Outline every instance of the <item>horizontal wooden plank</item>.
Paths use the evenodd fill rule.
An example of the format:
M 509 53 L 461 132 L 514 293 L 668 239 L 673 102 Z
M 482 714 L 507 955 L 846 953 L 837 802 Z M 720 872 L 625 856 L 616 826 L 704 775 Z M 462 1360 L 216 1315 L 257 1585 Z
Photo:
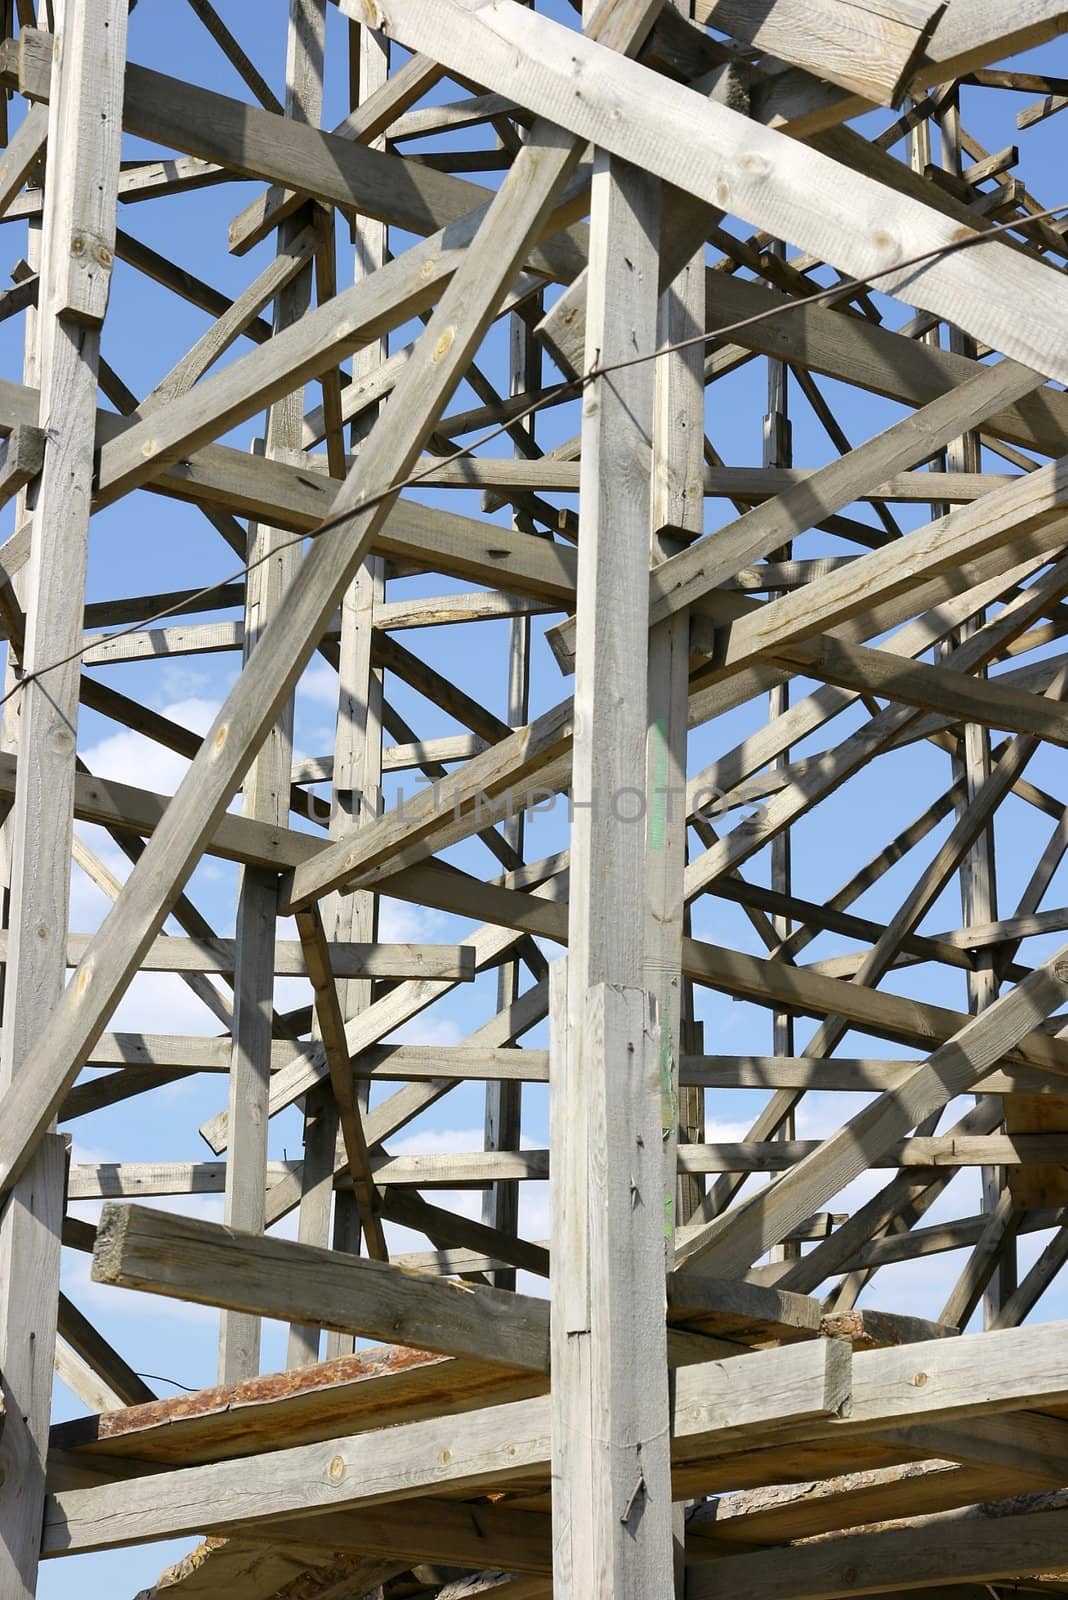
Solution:
M 331 963 L 335 976 L 345 978 L 365 977 L 383 979 L 444 978 L 470 981 L 474 976 L 473 952 L 460 946 L 404 944 L 336 943 L 331 944 Z M 140 963 L 143 971 L 233 974 L 236 951 L 234 939 L 199 939 L 169 936 L 157 939 Z M 300 941 L 278 940 L 275 945 L 274 970 L 277 975 L 307 976 Z M 71 933 L 67 942 L 67 966 L 77 966 L 92 935 Z M 0 965 L 7 960 L 8 932 L 0 929 Z
M 771 56 L 779 57 L 881 105 L 896 105 L 911 78 L 943 8 L 940 4 L 902 4 L 897 0 L 779 0 L 771 7 L 748 0 L 698 0 L 694 15 L 699 22 L 725 32 Z
M 722 1593 L 723 1583 L 742 1600 L 774 1600 L 788 1596 L 797 1600 L 834 1600 L 838 1596 L 882 1590 L 892 1572 L 896 1591 L 972 1579 L 992 1582 L 1060 1569 L 1068 1530 L 1068 1508 L 1026 1510 L 1011 1502 L 1005 1506 L 985 1505 L 963 1513 L 945 1513 L 920 1520 L 917 1524 L 838 1536 L 792 1552 L 787 1564 L 774 1552 L 733 1556 L 691 1577 L 689 1589 L 695 1600 L 708 1600 Z
M 388 1337 L 418 1348 L 479 1357 L 502 1366 L 548 1371 L 548 1309 L 545 1301 L 403 1272 L 386 1264 L 269 1236 L 256 1236 L 197 1219 L 134 1206 L 107 1205 L 101 1215 L 93 1261 L 94 1281 L 184 1298 L 374 1337 Z
M 1068 377 L 1068 348 L 1048 335 L 1061 321 L 1065 291 L 1059 275 L 996 242 L 894 271 L 894 263 L 929 249 L 937 252 L 960 237 L 959 227 L 929 208 L 737 114 L 510 0 L 484 5 L 374 2 L 373 21 L 411 49 L 423 49 L 452 70 L 463 72 L 473 51 L 478 54 L 480 79 L 487 88 L 512 94 L 526 108 L 667 181 L 703 202 L 772 232 L 856 278 L 881 273 L 880 286 L 887 293 L 903 292 L 909 303 L 944 316 L 1003 353 L 1059 380 Z M 343 8 L 357 20 L 370 20 L 363 0 L 343 0 Z M 521 76 L 514 69 L 517 51 L 525 64 Z M 580 74 L 584 92 L 573 92 Z
M 195 1465 L 318 1440 L 379 1428 L 387 1417 L 394 1422 L 416 1420 L 529 1397 L 542 1390 L 544 1379 L 538 1374 L 514 1372 L 470 1358 L 449 1357 L 395 1347 L 372 1347 L 352 1356 L 170 1397 L 89 1418 L 78 1418 L 52 1426 L 52 1451 L 93 1460 L 129 1458 L 168 1465 Z M 53 1477 L 60 1476 L 63 1467 L 54 1460 Z
M 257 1520 L 278 1512 L 333 1508 L 415 1496 L 438 1487 L 451 1493 L 546 1477 L 550 1454 L 550 1409 L 547 1397 L 406 1425 L 247 1458 L 99 1488 L 63 1491 L 48 1500 L 43 1550 L 53 1555 Z M 835 1415 L 849 1398 L 850 1350 L 841 1341 L 817 1340 L 784 1349 L 746 1355 L 741 1364 L 713 1362 L 680 1370 L 676 1383 L 675 1447 L 678 1458 L 698 1456 L 714 1439 L 717 1445 L 761 1438 L 788 1422 L 802 1427 L 806 1421 Z
M 204 846 L 209 854 L 274 870 L 295 865 L 316 855 L 323 845 L 313 835 L 276 827 L 237 815 L 225 815 Z M 119 782 L 80 773 L 75 777 L 75 817 L 139 836 L 147 836 L 155 830 L 171 797 Z M 0 752 L 0 798 L 14 798 L 16 757 Z
M 517 1151 L 486 1151 L 371 1156 L 370 1165 L 377 1186 L 465 1188 L 503 1181 L 545 1181 L 551 1175 L 549 1150 L 525 1149 Z M 1017 1133 L 1006 1135 L 926 1137 L 901 1140 L 871 1162 L 872 1168 L 949 1168 L 987 1166 L 1068 1165 L 1068 1135 L 1055 1133 Z M 73 1199 L 224 1192 L 225 1162 L 195 1162 L 96 1164 L 71 1166 L 69 1194 Z M 820 1140 L 754 1140 L 677 1146 L 678 1171 L 691 1174 L 787 1171 L 820 1149 Z M 268 1183 L 277 1182 L 295 1167 L 275 1162 L 268 1170 Z M 338 1186 L 350 1186 L 343 1177 Z

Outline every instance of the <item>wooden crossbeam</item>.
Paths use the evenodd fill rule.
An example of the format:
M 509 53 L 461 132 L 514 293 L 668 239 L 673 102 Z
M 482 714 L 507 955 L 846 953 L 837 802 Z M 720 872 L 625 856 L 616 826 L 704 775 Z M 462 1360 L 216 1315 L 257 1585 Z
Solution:
M 332 1252 L 282 1239 L 244 1235 L 222 1226 L 144 1208 L 110 1206 L 101 1216 L 94 1255 L 94 1280 L 161 1294 L 170 1293 L 286 1320 L 293 1317 L 380 1338 L 408 1339 L 417 1348 L 430 1346 L 448 1354 L 463 1354 L 542 1372 L 548 1371 L 547 1308 L 542 1300 L 529 1301 L 497 1290 L 478 1291 L 437 1278 L 422 1278 L 378 1261 L 341 1257 Z
M 440 1600 L 687 1596 L 725 1587 L 789 1595 L 1061 1593 L 1067 1400 L 1063 1326 L 1047 1322 L 1068 1258 L 1068 984 L 1059 878 L 1068 832 L 1050 752 L 1065 745 L 1068 223 L 1001 118 L 1039 94 L 1038 121 L 1067 96 L 1049 51 L 1022 71 L 1002 59 L 1065 32 L 1058 0 L 697 0 L 572 0 L 576 18 L 510 0 L 290 0 L 284 58 L 214 0 L 191 0 L 184 26 L 219 54 L 182 77 L 149 29 L 133 63 L 112 0 L 8 1 L 0 25 L 0 220 L 20 224 L 0 320 L 25 313 L 22 371 L 0 376 L 0 614 L 8 655 L 0 697 L 0 1370 L 0 1591 L 33 1600 L 37 1558 L 206 1534 L 146 1595 L 282 1600 L 391 1590 Z M 98 1281 L 216 1311 L 222 1383 L 162 1400 L 59 1290 L 60 1246 L 94 1254 Z M 108 1135 L 158 1121 L 162 1088 L 203 1072 L 229 1085 L 198 1111 L 209 1159 L 182 1143 L 170 1104 L 166 1152 Z M 116 349 L 137 319 L 137 392 L 98 353 L 102 313 Z M 288 1322 L 284 1372 L 259 1372 L 262 1318 Z M 157 989 L 196 1001 L 187 1031 L 142 1011 Z M 94 1414 L 47 1427 L 54 1380 Z M 191 666 L 219 714 L 175 703 Z M 129 751 L 145 785 L 98 777 Z M 114 207 L 153 199 L 157 209 L 119 229 Z M 117 159 L 120 132 L 159 152 Z M 175 1381 L 205 1381 L 192 1344 Z M 118 872 L 93 826 L 134 865 Z
M 856 1116 L 782 1180 L 769 1194 L 749 1201 L 709 1226 L 703 1250 L 690 1252 L 691 1261 L 701 1256 L 720 1271 L 748 1267 L 768 1244 L 777 1242 L 776 1230 L 793 1205 L 803 1204 L 805 1215 L 834 1194 L 879 1154 L 882 1145 L 915 1125 L 981 1078 L 983 1069 L 1018 1042 L 1021 1032 L 1041 1021 L 1063 1001 L 1068 990 L 1068 967 L 1063 950 L 973 1021 L 905 1081 L 898 1090 L 888 1092 Z
M 780 4 L 765 12 L 739 0 L 701 0 L 695 12 L 698 21 L 728 33 L 770 55 L 777 56 L 881 104 L 896 104 L 918 65 L 918 56 L 930 40 L 943 8 L 926 2 L 869 0 L 821 3 L 816 6 Z
M 455 946 L 334 943 L 328 947 L 332 972 L 339 977 L 468 979 L 474 977 L 474 960 L 472 951 Z M 142 970 L 233 974 L 235 958 L 235 940 L 198 940 L 171 936 L 157 941 L 145 954 Z M 274 972 L 281 975 L 307 976 L 308 966 L 299 941 L 278 940 L 274 947 Z M 67 944 L 67 965 L 77 966 L 92 935 L 69 934 Z M 9 941 L 6 932 L 0 935 L 0 962 L 6 961 Z
M 842 1536 L 807 1552 L 787 1581 L 781 1565 L 774 1576 L 775 1558 L 758 1554 L 732 1557 L 696 1577 L 692 1588 L 696 1596 L 707 1597 L 719 1592 L 720 1582 L 737 1583 L 739 1594 L 783 1594 L 830 1597 L 853 1592 L 871 1592 L 891 1566 L 897 1570 L 896 1586 L 903 1589 L 919 1588 L 948 1576 L 989 1581 L 1016 1578 L 1056 1567 L 1062 1558 L 1065 1514 L 1063 1510 L 1010 1512 L 1007 1508 L 945 1514 L 920 1520 L 915 1526 L 867 1535 L 861 1533 Z
M 935 312 L 944 311 L 976 336 L 1023 362 L 1056 377 L 1057 357 L 1037 316 L 1028 342 L 1019 310 L 1026 299 L 1029 311 L 1049 302 L 1053 321 L 1056 283 L 1049 271 L 996 244 L 897 273 L 893 263 L 903 257 L 902 239 L 911 253 L 949 243 L 955 231 L 927 208 L 883 190 L 794 141 L 760 128 L 733 112 L 656 77 L 640 65 L 608 57 L 602 47 L 512 3 L 489 10 L 457 1 L 446 11 L 406 5 L 401 13 L 375 11 L 394 36 L 460 72 L 477 38 L 480 75 L 488 87 L 512 92 L 531 111 L 560 118 L 571 131 L 647 168 L 708 205 L 723 207 L 759 227 L 777 217 L 778 232 L 858 278 L 881 271 L 881 288 L 891 293 L 906 287 L 909 300 Z M 1018 275 L 1021 288 L 1010 320 L 997 307 L 997 300 Z M 964 307 L 950 289 L 962 271 L 973 288 Z M 569 76 L 581 70 L 585 88 L 580 98 L 564 86 L 565 59 Z M 518 47 L 527 62 L 518 87 L 510 65 Z M 360 20 L 361 0 L 345 0 L 344 8 Z

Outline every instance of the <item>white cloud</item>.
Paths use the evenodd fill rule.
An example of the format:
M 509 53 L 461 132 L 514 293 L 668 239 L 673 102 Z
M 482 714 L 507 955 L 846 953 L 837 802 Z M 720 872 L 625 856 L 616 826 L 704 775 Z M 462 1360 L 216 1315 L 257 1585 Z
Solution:
M 422 1154 L 448 1154 L 479 1151 L 483 1148 L 484 1130 L 481 1126 L 465 1128 L 425 1128 L 390 1140 L 390 1151 L 391 1155 Z
M 444 942 L 448 920 L 443 913 L 414 904 L 387 898 L 383 896 L 379 904 L 379 939 L 383 942 L 411 943 Z
M 433 1046 L 448 1046 L 458 1043 L 462 1036 L 461 1028 L 456 1022 L 449 1018 L 421 1015 L 411 1019 L 386 1036 L 386 1042 Z
M 132 730 L 122 730 L 108 736 L 84 752 L 84 759 L 88 768 L 94 775 L 168 794 L 173 793 L 188 767 L 188 760 Z
M 163 714 L 200 735 L 206 734 L 218 713 L 221 704 L 220 700 L 203 696 L 191 696 L 175 701 L 164 707 Z
M 297 694 L 315 701 L 336 705 L 338 697 L 338 674 L 323 660 L 315 659 L 305 671 L 297 685 Z
M 161 972 L 137 973 L 119 1003 L 109 1024 L 110 1031 L 121 1031 L 208 1035 L 221 1032 L 221 1023 L 177 974 Z
M 119 729 L 81 752 L 87 766 L 94 775 L 168 794 L 173 793 L 189 765 L 187 759 L 131 729 Z M 160 713 L 180 726 L 200 735 L 206 733 L 219 709 L 221 701 L 200 695 L 187 695 L 163 705 Z

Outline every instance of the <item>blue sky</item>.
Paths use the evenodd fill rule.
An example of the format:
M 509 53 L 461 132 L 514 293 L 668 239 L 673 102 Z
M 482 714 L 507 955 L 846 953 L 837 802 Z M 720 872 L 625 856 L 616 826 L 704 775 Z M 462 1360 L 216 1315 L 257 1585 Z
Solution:
M 926 745 L 872 765 L 806 818 L 794 831 L 794 888 L 799 897 L 820 900 L 949 785 L 949 757 Z M 94 518 L 88 599 L 161 591 L 223 578 L 237 563 L 204 518 L 192 507 L 139 491 Z M 171 1381 L 152 1384 L 163 1395 L 214 1382 L 217 1315 L 209 1310 L 92 1285 L 86 1257 L 65 1252 L 66 1290 L 138 1370 Z M 121 227 L 230 295 L 239 293 L 272 257 L 273 238 L 242 259 L 227 254 L 226 225 L 263 186 L 238 182 L 119 210 Z M 74 1124 L 75 1160 L 199 1159 L 207 1154 L 196 1128 L 225 1104 L 225 1080 L 202 1075 L 127 1102 Z M 205 329 L 207 316 L 120 262 L 116 267 L 102 353 L 136 395 L 147 394 Z M 130 21 L 130 59 L 243 98 L 243 84 L 182 0 L 141 0 Z M 97 675 L 199 732 L 205 728 L 238 669 L 236 655 L 224 654 L 112 667 Z M 1042 205 L 1068 199 L 1062 144 L 1068 117 L 1018 135 L 1013 117 L 1031 96 L 965 89 L 963 123 L 991 151 L 1017 141 L 1024 152 L 1020 170 Z M 423 630 L 402 639 L 497 714 L 505 717 L 507 625 L 487 621 L 460 629 Z M 46 1564 L 39 1591 L 48 1600 L 133 1594 L 195 1540 Z M 90 770 L 170 793 L 184 771 L 183 761 L 89 712 L 83 712 L 79 748 Z M 760 464 L 765 368 L 756 360 L 708 392 L 707 433 L 729 464 Z M 115 1029 L 186 1033 L 218 1031 L 207 1009 L 172 975 L 146 975 L 136 979 L 112 1024 Z M 1002 915 L 1010 915 L 1053 824 L 1011 797 L 997 821 Z M 392 1150 L 475 1149 L 481 1144 L 482 1090 L 460 1086 L 390 1145 Z M 270 83 L 282 92 L 286 8 L 280 1 L 220 0 L 219 9 Z M 456 989 L 397 1036 L 414 1042 L 449 1044 L 462 1038 L 495 1010 L 496 975 Z M 881 1273 L 870 1299 L 889 1308 L 934 1316 L 961 1264 L 953 1256 Z M 769 1052 L 769 1014 L 743 1002 L 698 992 L 707 1050 Z M 325 755 L 332 749 L 335 683 L 327 667 L 312 665 L 298 690 L 295 744 L 300 755 Z M 902 408 L 823 379 L 819 384 L 854 444 L 895 420 Z M 237 872 L 214 859 L 198 869 L 188 891 L 220 934 L 232 933 Z M 461 920 L 388 901 L 383 908 L 382 938 L 451 941 L 470 931 Z M 884 921 L 949 829 L 945 823 L 859 901 L 858 912 Z M 695 936 L 757 953 L 754 931 L 739 908 L 709 896 L 693 910 Z M 689 769 L 695 772 L 762 723 L 763 707 L 754 703 L 694 732 Z M 964 1008 L 963 975 L 922 966 L 890 975 L 883 988 Z M 329 7 L 325 126 L 333 126 L 347 110 L 344 25 Z M 709 1137 L 742 1137 L 762 1097 L 727 1092 L 709 1096 Z M 802 396 L 791 388 L 795 460 L 817 466 L 835 453 Z M 462 730 L 443 713 L 391 678 L 386 694 L 423 738 Z M 567 692 L 535 620 L 532 714 L 551 706 Z M 824 1134 L 862 1101 L 815 1094 L 803 1104 L 798 1136 Z M 75 867 L 71 897 L 71 927 L 89 932 L 106 911 L 106 900 Z M 531 825 L 527 853 L 535 858 L 565 842 L 562 808 Z M 525 1092 L 524 1140 L 539 1147 L 547 1138 L 547 1093 L 532 1087 Z M 932 1219 L 978 1210 L 977 1177 L 958 1176 Z M 521 1226 L 534 1239 L 548 1231 L 545 1185 L 525 1185 Z M 300 1154 L 300 1118 L 291 1110 L 271 1124 L 271 1158 Z M 1033 781 L 1063 793 L 1066 773 L 1060 753 L 1047 747 L 1028 768 Z M 550 447 L 577 427 L 574 406 L 547 412 L 538 425 L 538 440 Z M 506 385 L 507 340 L 496 327 L 479 361 L 500 389 Z M 928 914 L 925 930 L 950 928 L 960 921 L 955 881 Z M 21 322 L 0 323 L 5 375 L 21 374 Z M 434 577 L 397 583 L 390 596 L 445 593 L 471 586 Z M 127 864 L 106 834 L 86 826 L 81 834 L 120 878 Z M 1057 42 L 1022 62 L 1062 76 L 1068 67 L 1065 45 Z M 285 1328 L 265 1328 L 263 1370 L 284 1366 Z M 837 742 L 863 715 L 849 712 L 795 753 Z M 798 555 L 842 554 L 842 542 L 814 533 L 797 546 Z M 475 871 L 494 870 L 478 841 L 454 851 L 453 859 Z M 894 1054 L 885 1042 L 849 1035 L 841 1054 Z M 429 500 L 481 516 L 477 495 L 439 492 Z M 289 1007 L 307 998 L 300 980 L 279 980 L 278 1004 Z M 805 960 L 840 953 L 849 943 L 823 935 L 810 946 Z M 24 223 L 7 224 L 8 260 L 25 255 Z M 1026 943 L 1020 959 L 1037 961 L 1059 942 L 1055 937 Z M 76 1416 L 84 1409 L 57 1384 L 56 1417 Z M 244 449 L 263 427 L 258 418 L 227 436 Z M 1044 904 L 1066 903 L 1068 875 L 1063 866 Z M 732 515 L 726 502 L 707 502 L 710 531 Z M 1040 1307 L 1044 1318 L 1064 1313 L 1063 1293 L 1055 1290 Z M 221 1198 L 174 1203 L 220 1217 Z M 143 140 L 126 140 L 124 159 L 156 154 Z M 338 283 L 351 281 L 351 251 L 341 242 Z M 1045 1241 L 1035 1234 L 1020 1244 L 1025 1266 Z M 924 521 L 921 509 L 896 510 L 905 529 Z M 766 882 L 767 863 L 759 857 L 745 869 L 755 882 Z M 870 1194 L 875 1180 L 860 1180 L 846 1199 Z M 396 1231 L 397 1248 L 421 1248 L 419 1240 Z M 891 325 L 908 314 L 880 299 Z M 478 1195 L 452 1196 L 456 1206 L 476 1209 Z M 478 403 L 465 387 L 451 409 Z M 434 98 L 456 98 L 456 85 L 442 84 Z M 251 346 L 241 340 L 223 360 L 237 359 Z M 800 1022 L 797 1047 L 802 1050 L 811 1025 Z M 398 330 L 395 349 L 418 330 Z M 541 1028 L 526 1042 L 545 1043 Z M 306 408 L 320 399 L 311 385 Z

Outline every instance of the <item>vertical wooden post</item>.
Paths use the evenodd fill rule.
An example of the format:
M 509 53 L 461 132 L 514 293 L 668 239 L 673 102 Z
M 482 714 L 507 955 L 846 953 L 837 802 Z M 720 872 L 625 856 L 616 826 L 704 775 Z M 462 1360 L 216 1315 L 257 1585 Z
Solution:
M 686 859 L 685 797 L 688 715 L 689 613 L 683 612 L 654 627 L 649 634 L 646 852 L 644 898 L 644 985 L 657 999 L 661 1033 L 666 1179 L 665 1239 L 672 1267 L 675 1223 L 691 1214 L 700 1200 L 700 1181 L 679 1180 L 677 1198 L 681 1219 L 676 1217 L 674 1173 L 679 1124 L 692 1125 L 703 1118 L 703 1091 L 678 1089 L 678 1062 L 682 1005 L 681 951 L 684 926 L 683 882 Z M 655 365 L 656 412 L 653 450 L 650 559 L 655 566 L 703 532 L 704 366 L 702 346 L 696 344 L 660 358 Z M 659 299 L 659 343 L 678 343 L 702 331 L 704 315 L 704 251 L 698 252 Z
M 66 0 L 56 14 L 56 63 L 49 109 L 49 160 L 45 196 L 35 363 L 40 392 L 39 422 L 48 437 L 33 512 L 31 551 L 26 577 L 26 638 L 22 666 L 27 674 L 76 650 L 82 636 L 95 428 L 99 330 L 108 301 L 115 236 L 127 12 L 126 0 Z M 6 1415 L 0 1450 L 0 1595 L 18 1600 L 35 1593 L 43 1503 L 58 1298 L 64 1186 L 63 1140 L 49 1134 L 9 1196 L 0 1224 L 0 1366 Z M 19 757 L 11 835 L 10 935 L 6 973 L 0 1090 L 11 1084 L 62 992 L 65 976 L 80 664 L 74 660 L 39 679 L 29 679 L 19 697 Z
M 641 1600 L 671 1592 L 673 1568 L 669 1420 L 663 1275 L 660 1045 L 653 998 L 641 990 L 607 983 L 588 987 L 576 1012 L 565 960 L 551 968 L 552 1139 L 561 1178 L 553 1180 L 553 1246 L 558 1264 L 552 1287 L 553 1454 L 552 1477 L 554 1596 Z
M 342 601 L 339 655 L 339 698 L 334 750 L 331 838 L 368 821 L 381 812 L 383 673 L 372 664 L 374 613 L 385 597 L 385 563 L 381 557 L 368 556 Z M 378 896 L 373 890 L 359 890 L 347 896 L 332 896 L 323 910 L 325 924 L 337 940 L 373 941 L 378 931 Z M 389 39 L 361 25 L 351 47 L 357 78 L 355 103 L 362 103 L 387 81 L 390 61 Z M 388 258 L 388 230 L 385 224 L 360 214 L 354 222 L 355 281 L 381 268 Z M 333 1247 L 355 1253 L 360 1251 L 361 1232 L 355 1195 L 341 1190 L 334 1195 Z M 338 983 L 338 997 L 347 1021 L 372 1003 L 372 985 L 369 979 L 349 979 Z M 388 342 L 384 337 L 359 348 L 352 360 L 355 381 L 371 373 L 388 355 Z M 326 1334 L 326 1355 L 331 1358 L 355 1352 L 356 1337 L 332 1330 Z M 352 428 L 355 448 L 373 425 L 378 408 L 363 415 Z M 362 1107 L 366 1108 L 369 1085 L 364 1080 L 356 1084 Z M 384 148 L 384 138 L 375 145 Z
M 484 1142 L 486 1150 L 517 1150 L 520 1146 L 522 1103 L 522 1085 L 518 1082 L 493 1081 L 486 1084 Z M 529 616 L 512 617 L 509 628 L 507 720 L 513 728 L 526 724 L 529 714 L 531 626 Z M 525 316 L 513 312 L 510 318 L 509 389 L 511 396 L 539 390 L 541 378 L 540 350 Z M 519 1231 L 519 1184 L 499 1180 L 485 1193 L 481 1221 L 514 1238 Z M 498 975 L 497 1011 L 503 1011 L 517 999 L 520 970 L 518 959 L 502 962 Z M 505 819 L 501 830 L 508 844 L 521 856 L 524 844 L 524 819 L 521 811 Z M 511 1267 L 496 1270 L 492 1280 L 499 1288 L 515 1288 L 516 1274 Z M 530 519 L 517 510 L 512 524 L 528 533 L 534 532 Z M 536 418 L 531 416 L 527 425 L 533 436 Z
M 252 1232 L 264 1231 L 270 1059 L 273 1030 L 274 958 L 277 909 L 277 876 L 259 869 L 243 869 L 236 930 L 235 999 L 229 1097 L 231 1139 L 226 1171 L 225 1214 L 227 1224 Z M 286 115 L 318 126 L 321 114 L 325 0 L 290 0 L 287 64 Z M 249 538 L 249 561 L 272 555 L 249 574 L 246 587 L 245 622 L 245 658 L 280 605 L 301 554 L 290 534 L 261 525 L 252 525 Z M 292 743 L 292 709 L 290 701 L 251 765 L 244 784 L 244 813 L 279 826 L 288 822 Z M 222 1382 L 240 1381 L 259 1372 L 260 1319 L 243 1313 L 224 1311 L 220 1318 L 219 1377 Z M 298 390 L 273 404 L 267 422 L 266 455 L 273 458 L 300 447 L 304 391 Z M 312 272 L 310 264 L 278 295 L 273 326 L 278 333 L 302 316 L 310 303 Z M 303 217 L 290 219 L 279 228 L 278 246 L 284 249 L 303 225 Z
M 704 1094 L 700 1088 L 679 1088 L 679 1056 L 684 1044 L 691 1050 L 699 1032 L 692 1018 L 692 992 L 681 974 L 682 939 L 686 928 L 684 889 L 687 838 L 686 805 L 690 617 L 683 611 L 650 630 L 646 790 L 647 794 L 643 956 L 645 988 L 655 997 L 658 1009 L 662 1119 L 665 1266 L 674 1268 L 675 1228 L 695 1213 L 704 1193 L 700 1177 L 676 1177 L 678 1138 L 700 1143 L 704 1141 Z M 688 536 L 700 537 L 704 524 L 704 350 L 699 343 L 661 357 L 655 364 L 655 401 L 652 474 L 650 560 L 654 566 L 684 547 Z M 704 328 L 705 270 L 703 248 L 688 262 L 660 298 L 658 322 L 659 344 L 667 345 L 690 339 Z M 673 1517 L 676 1596 L 684 1592 L 685 1503 L 677 1505 Z M 667 194 L 664 205 L 686 204 Z
M 763 463 L 765 467 L 789 467 L 793 466 L 792 433 L 788 401 L 789 370 L 785 362 L 768 358 L 768 410 L 763 420 Z M 775 833 L 770 846 L 770 872 L 772 889 L 788 895 L 791 883 L 791 841 L 789 827 Z M 794 1020 L 789 1012 L 777 1010 L 772 1012 L 772 1054 L 778 1056 L 794 1056 Z M 788 712 L 790 703 L 790 683 L 786 679 L 770 689 L 768 696 L 768 723 Z M 796 1116 L 791 1109 L 774 1136 L 781 1141 L 796 1138 Z M 800 1253 L 800 1244 L 785 1242 L 773 1250 L 771 1260 L 796 1259 Z M 772 916 L 772 927 L 779 940 L 786 940 L 791 930 L 789 918 Z M 771 561 L 786 561 L 792 557 L 792 545 L 788 543 L 769 555 Z M 789 750 L 784 750 L 773 765 L 783 771 L 789 763 Z M 778 241 L 773 241 L 771 251 L 782 259 L 786 248 Z
M 964 857 L 959 874 L 962 927 L 969 927 L 997 920 L 996 872 L 993 824 L 988 825 Z M 962 747 L 954 759 L 954 778 L 964 778 L 965 791 L 958 810 L 965 811 L 991 773 L 991 750 L 989 730 L 974 723 L 964 723 Z M 983 1295 L 984 1324 L 988 1329 L 998 1326 L 1001 1312 L 1018 1285 L 1015 1237 L 1008 1239 Z M 997 1000 L 999 989 L 993 951 L 977 952 L 976 966 L 966 974 L 969 1010 L 976 1015 Z M 942 165 L 958 178 L 962 172 L 959 95 L 952 95 L 938 118 L 942 137 Z M 982 455 L 979 432 L 972 431 L 949 443 L 945 460 L 949 471 L 980 472 Z M 983 1210 L 993 1216 L 1004 1203 L 1007 1180 L 1004 1167 L 983 1167 L 981 1174 Z M 973 360 L 978 356 L 975 341 L 951 324 L 948 330 L 949 349 Z M 980 613 L 954 639 L 958 643 L 983 624 L 986 613 Z
M 673 1564 L 664 1258 L 664 1188 L 661 1080 L 652 1003 L 644 993 L 645 767 L 647 724 L 649 493 L 654 392 L 653 364 L 644 362 L 592 382 L 583 400 L 575 693 L 574 802 L 566 1009 L 556 980 L 552 1055 L 553 1209 L 552 1353 L 554 1594 L 561 1600 L 607 1595 L 637 1599 L 671 1592 Z M 593 174 L 586 368 L 653 349 L 657 328 L 659 185 L 647 175 L 598 153 Z

